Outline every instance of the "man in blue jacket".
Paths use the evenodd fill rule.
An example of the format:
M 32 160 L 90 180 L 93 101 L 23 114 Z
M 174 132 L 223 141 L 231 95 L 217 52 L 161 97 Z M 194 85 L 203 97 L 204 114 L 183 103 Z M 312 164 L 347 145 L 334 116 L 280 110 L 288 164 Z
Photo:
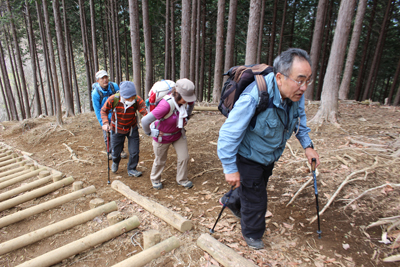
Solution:
M 109 82 L 108 74 L 105 70 L 101 70 L 96 73 L 96 80 L 97 82 L 92 85 L 92 104 L 97 118 L 99 122 L 101 127 L 103 126 L 100 111 L 107 99 L 112 95 L 119 91 L 119 88 L 117 84 L 113 82 Z M 107 132 L 103 130 L 103 135 L 105 143 L 107 149 Z M 127 158 L 127 154 L 122 150 L 121 158 Z M 109 122 L 111 119 L 112 111 L 108 114 Z M 108 156 L 111 157 L 111 152 Z M 111 146 L 111 140 L 110 142 L 110 148 Z
M 313 144 L 308 134 L 310 130 L 306 125 L 307 120 L 304 108 L 304 93 L 312 81 L 311 62 L 308 53 L 301 49 L 291 48 L 279 55 L 274 61 L 274 72 L 264 76 L 267 84 L 270 102 L 267 109 L 258 114 L 256 118 L 252 121 L 259 99 L 259 94 L 256 81 L 249 85 L 240 96 L 219 132 L 218 149 L 218 155 L 222 163 L 226 181 L 236 188 L 229 199 L 227 205 L 234 215 L 241 218 L 241 226 L 243 237 L 250 248 L 259 249 L 264 247 L 262 239 L 265 229 L 265 216 L 267 209 L 267 193 L 266 188 L 268 180 L 272 173 L 274 162 L 278 160 L 282 154 L 287 141 L 294 131 L 297 138 L 305 150 L 305 154 L 310 164 L 313 157 L 319 166 L 319 155 L 314 149 Z M 225 203 L 227 196 L 220 198 L 220 203 Z

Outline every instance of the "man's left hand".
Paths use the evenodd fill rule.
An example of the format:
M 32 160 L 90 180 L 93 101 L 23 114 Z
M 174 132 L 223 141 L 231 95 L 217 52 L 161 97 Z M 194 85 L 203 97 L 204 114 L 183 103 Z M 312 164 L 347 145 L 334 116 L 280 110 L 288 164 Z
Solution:
M 307 158 L 310 165 L 312 164 L 312 159 L 315 158 L 316 160 L 316 164 L 315 168 L 317 168 L 320 163 L 319 157 L 318 153 L 312 148 L 310 147 L 305 149 L 305 154 Z

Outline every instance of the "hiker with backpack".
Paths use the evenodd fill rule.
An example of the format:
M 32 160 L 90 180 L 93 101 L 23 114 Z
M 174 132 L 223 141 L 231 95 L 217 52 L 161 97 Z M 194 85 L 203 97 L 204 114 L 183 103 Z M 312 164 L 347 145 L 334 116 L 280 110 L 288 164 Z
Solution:
M 146 101 L 146 105 L 148 112 L 151 112 L 163 98 L 166 95 L 171 93 L 173 87 L 174 89 L 175 87 L 175 82 L 174 82 L 170 80 L 166 80 L 162 79 L 164 80 L 159 81 L 154 84 L 149 92 L 149 97 Z
M 178 184 L 186 188 L 190 188 L 194 185 L 187 178 L 188 171 L 187 167 L 189 159 L 188 146 L 184 127 L 192 112 L 194 107 L 194 103 L 196 99 L 194 83 L 185 78 L 177 81 L 170 94 L 165 96 L 151 112 L 141 120 L 144 133 L 153 137 L 153 148 L 155 156 L 150 177 L 153 188 L 160 190 L 164 187 L 161 182 L 161 174 L 166 164 L 168 150 L 171 144 L 174 146 L 177 156 L 177 171 L 176 180 Z
M 218 146 L 217 152 L 222 164 L 225 178 L 229 185 L 236 187 L 229 199 L 226 194 L 219 200 L 221 204 L 225 204 L 237 217 L 241 218 L 241 228 L 242 234 L 248 246 L 254 249 L 261 249 L 265 246 L 262 240 L 265 229 L 265 216 L 267 209 L 267 193 L 266 189 L 267 183 L 276 162 L 282 154 L 288 139 L 294 133 L 304 149 L 307 160 L 311 164 L 312 158 L 316 158 L 316 167 L 320 163 L 318 154 L 314 149 L 313 144 L 308 134 L 310 130 L 306 124 L 306 117 L 304 104 L 305 100 L 303 95 L 307 88 L 312 82 L 311 62 L 308 53 L 301 49 L 290 48 L 275 58 L 272 72 L 263 77 L 267 88 L 267 94 L 260 94 L 258 86 L 258 79 L 246 87 L 235 103 L 219 133 Z M 265 107 L 261 110 L 256 111 L 259 106 Z M 268 96 L 263 98 L 259 95 Z
M 91 92 L 92 100 L 92 104 L 97 118 L 102 128 L 103 124 L 100 111 L 106 101 L 108 97 L 114 94 L 120 90 L 117 84 L 109 81 L 108 73 L 104 70 L 101 70 L 96 73 L 96 83 L 92 83 L 92 94 Z M 107 149 L 107 132 L 103 130 L 103 135 L 105 143 Z M 121 158 L 127 158 L 127 154 L 123 151 L 121 153 Z M 110 122 L 111 118 L 111 111 L 108 116 Z
M 142 172 L 136 170 L 139 159 L 139 135 L 136 114 L 136 110 L 144 116 L 147 114 L 145 103 L 141 97 L 136 95 L 136 89 L 134 83 L 129 81 L 124 81 L 120 83 L 120 91 L 108 98 L 101 110 L 101 116 L 103 123 L 102 127 L 104 131 L 111 131 L 112 135 L 111 141 L 112 163 L 111 171 L 115 173 L 118 169 L 121 158 L 121 154 L 126 137 L 128 140 L 129 159 L 127 167 L 128 175 L 138 177 L 142 175 Z M 110 111 L 112 111 L 111 124 L 109 122 L 108 115 Z

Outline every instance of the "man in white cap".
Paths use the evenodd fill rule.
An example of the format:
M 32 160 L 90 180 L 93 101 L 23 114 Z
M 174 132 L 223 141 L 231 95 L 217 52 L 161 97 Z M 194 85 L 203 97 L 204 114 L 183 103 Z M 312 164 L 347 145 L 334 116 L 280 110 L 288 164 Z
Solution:
M 108 98 L 101 110 L 101 116 L 103 123 L 102 129 L 107 132 L 111 130 L 112 136 L 111 141 L 112 157 L 113 163 L 111 169 L 114 174 L 118 169 L 125 138 L 128 138 L 129 161 L 127 167 L 128 175 L 138 177 L 142 175 L 142 172 L 136 170 L 139 159 L 139 135 L 136 114 L 136 110 L 144 116 L 147 115 L 145 103 L 141 97 L 136 95 L 136 89 L 134 83 L 129 81 L 120 82 L 120 94 L 113 95 Z M 108 115 L 110 111 L 112 111 L 111 124 Z
M 100 111 L 106 101 L 108 97 L 114 94 L 120 90 L 117 84 L 109 81 L 108 73 L 104 70 L 101 70 L 96 73 L 96 83 L 93 83 L 92 88 L 92 104 L 97 118 L 99 122 L 101 127 L 103 126 Z M 105 143 L 107 149 L 107 132 L 103 130 L 103 135 Z M 122 150 L 121 155 L 122 158 L 127 158 L 127 154 Z M 111 116 L 111 111 L 108 116 L 110 122 Z M 111 154 L 109 154 L 110 159 L 111 159 Z

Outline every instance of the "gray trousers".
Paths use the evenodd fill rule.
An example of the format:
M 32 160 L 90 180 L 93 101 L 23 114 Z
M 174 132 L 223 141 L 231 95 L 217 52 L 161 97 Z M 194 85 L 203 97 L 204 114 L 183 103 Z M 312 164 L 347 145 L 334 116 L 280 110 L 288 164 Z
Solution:
M 114 163 L 119 163 L 121 159 L 121 153 L 123 150 L 125 139 L 126 138 L 128 139 L 128 143 L 129 159 L 127 167 L 127 170 L 136 170 L 137 165 L 139 160 L 139 135 L 138 128 L 136 125 L 132 130 L 126 134 L 116 133 L 111 130 L 111 145 L 112 159 Z
M 184 183 L 188 181 L 187 175 L 188 171 L 187 168 L 189 157 L 186 135 L 182 133 L 182 136 L 177 141 L 170 143 L 163 144 L 157 142 L 153 140 L 153 148 L 155 156 L 150 177 L 151 181 L 157 183 L 161 182 L 161 174 L 165 166 L 167 158 L 168 150 L 171 144 L 174 146 L 177 156 L 177 171 L 176 180 L 179 184 Z

